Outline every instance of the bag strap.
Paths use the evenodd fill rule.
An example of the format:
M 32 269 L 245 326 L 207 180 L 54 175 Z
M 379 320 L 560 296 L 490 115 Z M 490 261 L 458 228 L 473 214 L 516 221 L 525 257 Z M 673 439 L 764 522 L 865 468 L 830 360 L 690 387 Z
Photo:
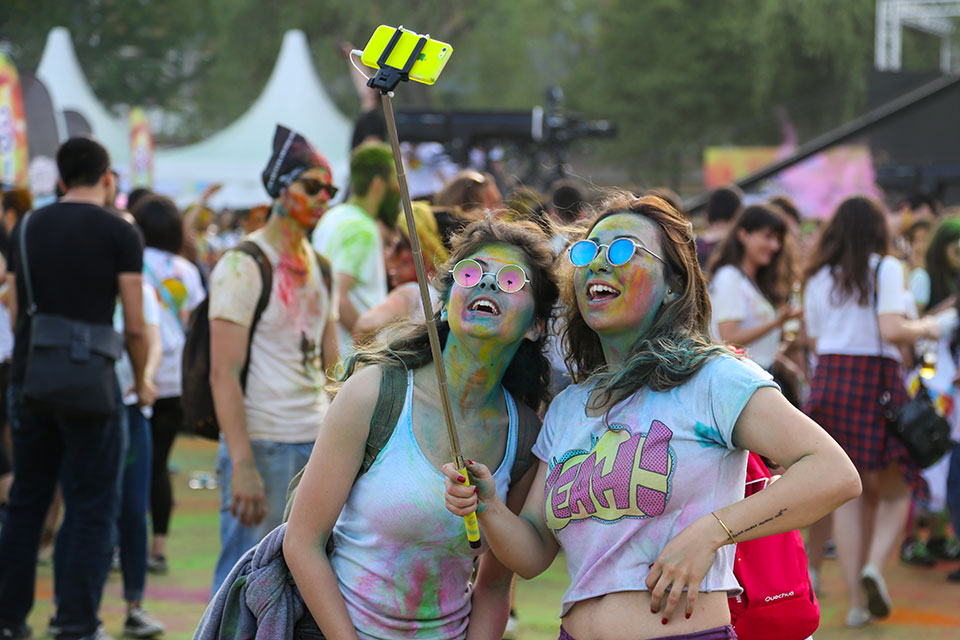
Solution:
M 333 295 L 333 271 L 331 262 L 324 256 L 314 250 L 316 262 L 320 270 L 323 281 L 326 286 L 328 294 L 332 297 Z
M 542 423 L 539 417 L 535 411 L 523 403 L 515 402 L 518 415 L 518 424 L 517 447 L 514 463 L 510 472 L 510 478 L 511 486 L 518 482 L 538 459 L 531 451 L 539 435 Z
M 33 292 L 29 271 L 26 236 L 27 232 L 28 223 L 33 213 L 32 211 L 26 214 L 22 221 L 19 234 L 20 258 L 28 300 L 28 305 L 26 311 L 27 315 L 31 317 L 36 313 L 37 309 Z
M 244 240 L 232 249 L 246 254 L 253 258 L 256 262 L 260 271 L 262 287 L 250 328 L 246 354 L 243 367 L 240 374 L 240 380 L 241 388 L 245 390 L 249 367 L 254 333 L 264 311 L 269 303 L 272 289 L 272 266 L 267 256 L 258 244 L 249 240 Z
M 366 443 L 364 457 L 358 473 L 358 477 L 367 471 L 390 439 L 403 408 L 406 398 L 407 372 L 405 368 L 400 366 L 386 366 L 381 368 L 381 377 L 379 394 L 370 425 L 370 430 Z
M 883 351 L 882 336 L 880 332 L 879 313 L 878 290 L 879 292 L 879 274 L 883 259 L 881 255 L 874 273 L 872 299 L 872 305 L 874 316 L 877 321 L 878 337 L 878 356 L 882 358 L 883 356 Z
M 879 312 L 879 275 L 884 256 L 881 255 L 874 273 L 873 306 L 874 316 L 877 322 L 878 348 L 878 357 L 880 358 L 881 374 L 881 382 L 884 388 L 880 398 L 880 404 L 883 409 L 885 418 L 890 421 L 896 418 L 889 405 L 893 395 L 893 384 L 887 372 L 888 367 L 886 361 L 883 350 L 883 339 L 880 331 Z M 921 379 L 920 387 L 925 391 Z M 896 370 L 895 368 L 894 381 L 896 380 Z

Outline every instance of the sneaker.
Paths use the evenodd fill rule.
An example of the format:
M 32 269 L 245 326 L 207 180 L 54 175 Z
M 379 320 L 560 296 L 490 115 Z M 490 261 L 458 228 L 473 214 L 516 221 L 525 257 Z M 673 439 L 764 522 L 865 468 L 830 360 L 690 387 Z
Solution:
M 168 565 L 165 556 L 159 555 L 150 555 L 147 559 L 146 568 L 149 573 L 160 575 L 164 575 L 168 573 Z
M 32 628 L 25 624 L 18 625 L 20 626 L 6 627 L 0 627 L 0 639 L 5 640 L 26 640 L 32 638 Z
M 868 564 L 863 569 L 861 573 L 861 583 L 866 593 L 867 599 L 867 608 L 872 615 L 877 618 L 885 618 L 890 614 L 891 606 L 891 600 L 883 578 L 879 571 L 872 565 Z
M 947 575 L 947 580 L 951 582 L 955 582 L 960 583 L 960 568 Z
M 901 546 L 900 558 L 903 563 L 913 566 L 928 568 L 935 566 L 938 560 L 929 552 L 927 545 L 923 541 L 913 538 L 907 538 Z
M 101 624 L 94 633 L 82 637 L 77 640 L 114 640 L 113 637 L 108 634 L 103 626 Z
M 55 615 L 50 616 L 46 633 L 48 637 L 54 638 L 59 635 L 60 631 L 60 627 L 55 621 Z
M 935 558 L 942 560 L 956 560 L 960 559 L 960 542 L 957 538 L 953 537 L 948 538 L 944 537 L 932 538 L 927 542 L 926 547 L 927 551 Z
M 872 621 L 873 619 L 869 611 L 861 608 L 853 608 L 848 611 L 845 623 L 847 627 L 856 628 L 862 627 Z
M 151 638 L 163 633 L 165 629 L 162 623 L 152 617 L 140 606 L 128 611 L 123 632 L 124 636 L 135 638 Z

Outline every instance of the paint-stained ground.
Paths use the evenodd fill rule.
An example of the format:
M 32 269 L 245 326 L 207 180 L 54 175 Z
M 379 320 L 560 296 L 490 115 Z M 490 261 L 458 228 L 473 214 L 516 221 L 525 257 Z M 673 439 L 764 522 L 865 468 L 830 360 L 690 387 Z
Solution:
M 176 506 L 171 527 L 168 557 L 171 572 L 164 576 L 149 575 L 145 607 L 168 627 L 164 638 L 179 640 L 191 637 L 209 596 L 210 582 L 219 547 L 218 524 L 219 490 L 191 489 L 188 482 L 198 474 L 213 473 L 216 449 L 214 443 L 181 437 L 176 444 L 171 462 L 174 473 Z M 845 601 L 839 568 L 835 561 L 828 560 L 824 566 L 821 627 L 815 635 L 818 640 L 846 639 L 923 640 L 960 639 L 960 584 L 946 582 L 946 574 L 959 567 L 960 563 L 944 563 L 932 569 L 917 569 L 904 566 L 894 559 L 886 571 L 894 606 L 889 620 L 857 630 L 844 629 Z M 516 598 L 520 629 L 514 637 L 524 640 L 554 640 L 557 636 L 560 597 L 567 583 L 562 555 L 547 572 L 532 581 L 519 581 Z M 124 614 L 119 573 L 111 573 L 102 604 L 101 616 L 109 633 L 117 638 L 121 636 Z M 43 637 L 51 612 L 51 566 L 41 565 L 38 573 L 37 600 L 29 621 L 36 637 Z

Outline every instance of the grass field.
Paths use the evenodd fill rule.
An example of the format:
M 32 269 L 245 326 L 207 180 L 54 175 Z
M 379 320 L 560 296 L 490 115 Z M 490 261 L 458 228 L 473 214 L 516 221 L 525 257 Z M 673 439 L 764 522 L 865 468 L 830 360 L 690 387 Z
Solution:
M 219 491 L 188 488 L 189 479 L 197 472 L 213 473 L 216 447 L 214 443 L 192 439 L 179 439 L 171 463 L 176 472 L 174 476 L 176 505 L 168 544 L 170 572 L 167 576 L 149 576 L 145 607 L 167 625 L 166 639 L 177 640 L 191 638 L 208 599 L 213 569 L 219 548 L 218 521 Z M 844 629 L 845 599 L 837 563 L 828 560 L 824 568 L 821 629 L 814 636 L 819 640 L 863 638 L 897 640 L 960 640 L 960 585 L 947 583 L 945 577 L 958 563 L 944 564 L 929 570 L 907 568 L 894 561 L 887 574 L 894 607 L 891 617 L 882 623 L 858 630 Z M 516 638 L 523 640 L 554 640 L 557 636 L 560 597 L 568 582 L 562 555 L 548 571 L 531 581 L 520 580 L 517 585 L 516 600 L 520 626 Z M 119 573 L 112 573 L 102 603 L 101 616 L 109 633 L 119 638 L 122 630 L 124 610 Z M 53 608 L 51 601 L 51 569 L 49 565 L 39 567 L 36 604 L 29 620 L 37 638 L 43 635 Z

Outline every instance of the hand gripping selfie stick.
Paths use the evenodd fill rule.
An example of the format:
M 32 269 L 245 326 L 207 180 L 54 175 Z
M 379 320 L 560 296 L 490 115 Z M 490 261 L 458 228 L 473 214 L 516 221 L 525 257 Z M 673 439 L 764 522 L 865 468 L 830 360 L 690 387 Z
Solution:
M 408 230 L 427 329 L 453 460 L 462 477 L 466 479 L 464 484 L 470 486 L 455 422 L 436 323 L 429 292 L 423 258 L 404 169 L 391 99 L 394 90 L 400 81 L 408 81 L 410 71 L 430 36 L 421 36 L 402 69 L 388 66 L 386 62 L 403 33 L 402 26 L 396 30 L 378 60 L 379 69 L 374 77 L 368 80 L 367 85 L 380 92 L 389 137 L 393 152 L 403 208 Z M 472 548 L 481 547 L 477 517 L 474 512 L 465 517 L 465 526 L 469 543 Z

